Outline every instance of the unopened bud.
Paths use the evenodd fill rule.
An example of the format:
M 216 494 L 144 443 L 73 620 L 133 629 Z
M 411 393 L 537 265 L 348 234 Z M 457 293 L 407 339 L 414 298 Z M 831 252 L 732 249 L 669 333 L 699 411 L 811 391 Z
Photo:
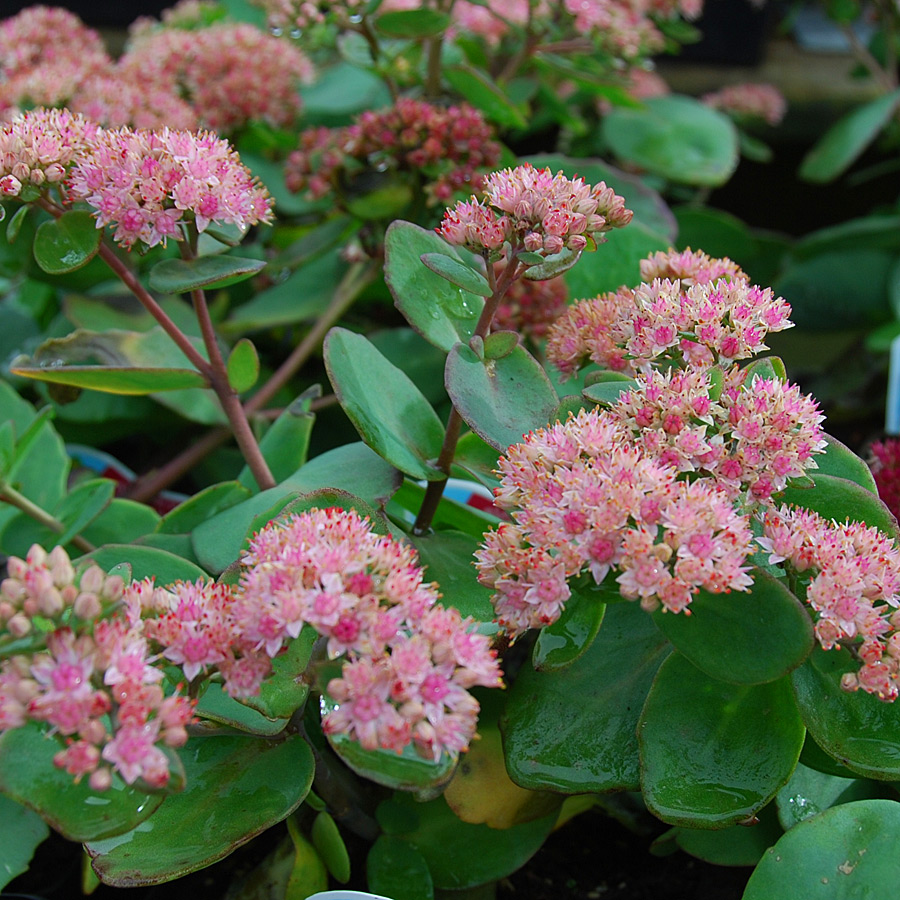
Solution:
M 41 592 L 37 599 L 38 609 L 42 615 L 52 618 L 59 614 L 65 607 L 63 599 L 59 591 L 56 588 L 52 587 Z
M 49 555 L 47 563 L 52 575 L 55 586 L 61 588 L 72 583 L 75 574 L 68 555 L 63 547 L 55 546 Z
M 83 592 L 77 596 L 73 606 L 74 615 L 83 620 L 92 620 L 97 618 L 102 611 L 102 606 L 99 599 L 95 593 Z
M 82 574 L 80 580 L 80 587 L 82 591 L 90 593 L 99 593 L 102 591 L 106 577 L 102 569 L 96 565 L 90 565 Z
M 92 773 L 89 779 L 89 784 L 92 790 L 99 792 L 107 791 L 111 786 L 112 782 L 112 776 L 111 771 L 107 768 L 98 769 Z
M 119 600 L 123 596 L 125 585 L 124 579 L 120 576 L 111 576 L 106 578 L 101 591 L 102 598 L 108 601 L 114 602 Z
M 14 578 L 5 578 L 0 585 L 0 593 L 10 601 L 15 604 L 20 604 L 26 595 L 26 590 L 22 582 Z
M 24 613 L 18 613 L 11 618 L 6 625 L 7 629 L 12 636 L 18 638 L 28 635 L 31 631 L 32 627 L 31 621 Z

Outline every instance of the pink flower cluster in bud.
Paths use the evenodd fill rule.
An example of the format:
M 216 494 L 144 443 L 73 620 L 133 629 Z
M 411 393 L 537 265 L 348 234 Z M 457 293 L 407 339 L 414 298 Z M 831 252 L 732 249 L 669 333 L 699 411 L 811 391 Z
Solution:
M 587 572 L 598 584 L 614 569 L 621 594 L 651 611 L 661 605 L 670 612 L 684 612 L 700 587 L 714 593 L 749 589 L 747 556 L 752 552 L 752 534 L 747 518 L 735 512 L 731 496 L 713 480 L 679 481 L 678 470 L 641 451 L 617 417 L 593 409 L 526 436 L 500 459 L 501 484 L 495 492 L 497 506 L 510 512 L 513 522 L 486 534 L 483 546 L 476 554 L 479 581 L 495 591 L 494 602 L 498 619 L 514 638 L 529 628 L 546 626 L 557 619 L 570 595 L 569 580 Z
M 139 129 L 160 129 L 167 127 L 179 130 L 190 130 L 199 127 L 198 113 L 192 106 L 170 89 L 129 79 L 128 74 L 113 66 L 108 70 L 87 76 L 80 82 L 67 103 L 68 109 L 108 128 L 129 126 Z
M 149 89 L 182 97 L 195 111 L 201 126 L 222 133 L 233 132 L 252 120 L 264 121 L 276 126 L 288 126 L 296 120 L 300 109 L 298 86 L 313 80 L 313 68 L 307 57 L 294 45 L 262 32 L 250 25 L 217 23 L 205 28 L 190 31 L 171 28 L 148 32 L 135 41 L 119 61 L 117 71 L 128 81 Z
M 825 451 L 826 443 L 820 426 L 824 418 L 812 397 L 801 394 L 799 387 L 774 378 L 748 377 L 746 371 L 733 366 L 724 376 L 724 387 L 714 394 L 708 369 L 655 371 L 639 376 L 636 387 L 621 394 L 609 413 L 628 429 L 642 452 L 682 472 L 698 472 L 712 477 L 734 500 L 743 495 L 752 502 L 768 502 L 772 495 L 784 489 L 790 479 L 800 477 L 816 466 L 814 455 Z
M 476 685 L 499 686 L 501 674 L 487 637 L 474 633 L 472 619 L 463 619 L 456 610 L 439 605 L 436 585 L 424 583 L 413 549 L 373 532 L 367 519 L 340 509 L 314 510 L 270 524 L 253 538 L 243 563 L 238 604 L 245 637 L 270 653 L 308 624 L 326 639 L 329 658 L 346 657 L 341 677 L 331 680 L 326 689 L 338 706 L 322 720 L 325 734 L 347 734 L 368 749 L 382 747 L 400 752 L 412 742 L 422 755 L 437 760 L 444 752 L 454 754 L 466 749 L 475 732 L 479 704 L 467 690 Z
M 390 108 L 362 113 L 353 125 L 338 129 L 316 128 L 301 133 L 299 147 L 288 159 L 285 176 L 288 187 L 295 192 L 306 191 L 316 200 L 331 193 L 339 183 L 362 170 L 416 174 L 421 179 L 430 204 L 445 203 L 456 193 L 479 188 L 483 180 L 478 170 L 493 167 L 499 160 L 501 149 L 481 114 L 467 105 L 440 107 L 415 99 L 401 98 Z
M 900 692 L 900 551 L 895 540 L 877 529 L 860 523 L 827 521 L 816 513 L 798 508 L 783 507 L 768 511 L 763 524 L 763 536 L 757 540 L 769 554 L 769 563 L 786 563 L 796 573 L 805 589 L 806 601 L 815 613 L 815 636 L 824 650 L 845 645 L 861 663 L 860 671 L 844 673 L 840 686 L 849 691 L 861 689 L 886 701 L 894 701 Z
M 705 94 L 701 99 L 704 104 L 727 113 L 740 120 L 761 120 L 772 126 L 778 125 L 786 115 L 787 106 L 785 98 L 775 86 L 762 83 L 742 83 L 724 87 L 718 91 Z
M 80 779 L 86 775 L 95 791 L 110 787 L 114 771 L 129 785 L 139 780 L 150 788 L 163 788 L 170 779 L 169 759 L 164 748 L 180 747 L 187 739 L 186 726 L 193 717 L 193 704 L 176 692 L 166 695 L 161 685 L 165 674 L 155 664 L 139 622 L 105 615 L 122 599 L 125 588 L 122 578 L 107 575 L 95 564 L 77 574 L 61 546 L 48 554 L 35 544 L 24 559 L 10 557 L 7 577 L 0 585 L 0 621 L 12 637 L 32 638 L 32 652 L 12 656 L 0 665 L 0 731 L 20 727 L 30 721 L 46 723 L 66 744 L 54 757 L 54 764 Z
M 879 496 L 896 517 L 900 517 L 900 439 L 893 437 L 889 437 L 882 441 L 873 442 L 870 448 L 871 457 L 869 463 L 877 488 Z
M 522 279 L 513 282 L 501 299 L 492 321 L 492 331 L 509 330 L 518 332 L 521 337 L 534 341 L 542 339 L 546 334 L 550 325 L 565 311 L 568 297 L 568 287 L 562 276 L 542 281 Z M 498 278 L 502 270 L 502 262 L 495 265 L 495 272 Z
M 37 109 L 25 113 L 0 128 L 0 194 L 4 197 L 19 197 L 26 186 L 42 190 L 49 186 L 63 182 L 70 167 L 96 140 L 100 128 L 80 116 L 66 110 Z
M 271 221 L 272 201 L 264 187 L 251 175 L 229 143 L 211 133 L 180 131 L 138 132 L 123 128 L 99 131 L 88 152 L 83 153 L 70 173 L 69 188 L 71 197 L 84 200 L 95 210 L 98 228 L 110 225 L 115 228 L 114 239 L 127 248 L 138 242 L 150 247 L 170 239 L 182 240 L 181 221 L 193 221 L 201 233 L 212 222 L 245 226 Z
M 738 269 L 712 281 L 713 273 L 731 269 L 734 264 L 727 260 L 702 260 L 692 268 L 690 255 L 675 254 L 670 266 L 677 271 L 688 265 L 689 278 L 656 278 L 633 289 L 627 287 L 575 304 L 554 324 L 548 337 L 547 356 L 566 377 L 573 374 L 588 361 L 625 374 L 648 370 L 659 361 L 695 366 L 726 365 L 766 350 L 765 335 L 792 327 L 789 304 L 769 289 L 751 285 Z M 641 269 L 644 277 L 667 267 L 665 261 L 657 256 Z
M 623 199 L 603 182 L 592 187 L 579 177 L 570 179 L 560 172 L 553 176 L 549 168 L 538 169 L 526 163 L 519 166 L 492 173 L 485 181 L 482 201 L 474 197 L 447 210 L 438 232 L 448 243 L 465 246 L 475 252 L 494 251 L 509 243 L 513 252 L 522 250 L 550 255 L 558 254 L 565 249 L 578 253 L 592 241 L 602 240 L 603 233 L 630 223 L 633 213 L 625 208 Z

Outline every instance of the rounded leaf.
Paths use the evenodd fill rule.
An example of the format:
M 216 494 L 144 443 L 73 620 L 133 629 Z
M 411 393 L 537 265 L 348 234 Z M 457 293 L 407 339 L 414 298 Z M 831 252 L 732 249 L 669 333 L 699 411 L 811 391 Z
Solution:
M 687 96 L 670 95 L 648 99 L 641 108 L 615 108 L 603 120 L 603 137 L 617 156 L 621 159 L 676 182 L 695 185 L 716 186 L 725 183 L 734 171 L 739 160 L 739 149 L 736 129 L 728 117 Z
M 595 598 L 573 592 L 567 603 L 565 608 L 557 621 L 540 630 L 533 650 L 533 667 L 540 671 L 547 672 L 566 667 L 584 655 L 599 632 L 606 610 L 606 605 Z
M 836 806 L 792 828 L 765 854 L 749 880 L 742 900 L 790 900 L 813 897 L 828 900 L 869 897 L 875 898 L 892 896 L 900 877 L 900 858 L 896 851 L 896 836 L 900 827 L 900 804 L 892 800 L 870 799 Z
M 760 685 L 734 685 L 712 679 L 675 652 L 660 667 L 643 710 L 638 728 L 642 767 L 641 785 L 647 807 L 665 822 L 693 827 L 720 828 L 747 820 L 769 802 L 794 771 L 803 744 L 804 729 L 787 679 Z
M 542 366 L 520 344 L 503 358 L 482 360 L 467 346 L 458 343 L 449 354 L 445 371 L 446 387 L 455 407 L 467 424 L 491 446 L 503 450 L 520 441 L 525 433 L 546 425 L 558 404 L 558 397 Z
M 34 258 L 42 270 L 53 276 L 72 272 L 86 265 L 98 252 L 103 232 L 97 229 L 95 220 L 90 213 L 80 210 L 71 210 L 62 214 L 59 218 L 44 222 L 36 230 L 33 247 Z
M 371 890 L 398 900 L 432 900 L 434 893 L 432 880 L 427 863 L 421 853 L 408 842 L 383 833 L 376 840 L 369 851 L 366 861 L 366 869 L 368 886 Z
M 155 264 L 149 273 L 149 285 L 152 290 L 167 294 L 185 293 L 201 288 L 218 288 L 237 283 L 251 277 L 265 267 L 265 260 L 239 258 L 227 255 L 211 255 L 188 260 L 173 258 L 165 259 Z
M 447 476 L 433 465 L 440 452 L 445 430 L 434 410 L 413 382 L 403 372 L 388 361 L 365 337 L 341 328 L 333 328 L 326 338 L 324 350 L 326 369 L 342 407 L 367 444 L 381 456 L 402 471 L 417 479 L 442 480 Z
M 227 361 L 227 369 L 228 381 L 231 388 L 238 393 L 242 393 L 253 387 L 259 376 L 260 366 L 258 354 L 254 345 L 248 338 L 242 338 L 233 347 Z
M 679 651 L 697 667 L 713 678 L 735 683 L 754 684 L 774 681 L 799 666 L 812 650 L 814 642 L 812 623 L 808 610 L 783 583 L 765 571 L 757 569 L 752 574 L 754 583 L 749 592 L 733 591 L 727 594 L 713 594 L 700 589 L 689 606 L 690 615 L 674 614 L 659 610 L 652 615 L 656 624 Z

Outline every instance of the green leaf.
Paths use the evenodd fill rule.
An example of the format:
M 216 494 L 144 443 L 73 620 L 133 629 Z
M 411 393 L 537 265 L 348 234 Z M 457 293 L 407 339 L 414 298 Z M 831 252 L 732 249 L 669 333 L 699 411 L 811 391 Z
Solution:
M 466 824 L 457 818 L 442 797 L 426 803 L 417 803 L 410 797 L 395 794 L 395 798 L 379 806 L 379 820 L 385 806 L 400 807 L 400 812 L 410 813 L 417 826 L 397 835 L 417 849 L 426 861 L 436 889 L 461 890 L 504 878 L 522 866 L 539 849 L 556 822 L 557 813 L 503 830 L 493 829 L 485 825 Z
M 801 165 L 798 175 L 805 180 L 822 183 L 831 181 L 847 169 L 864 151 L 892 118 L 900 101 L 900 88 L 859 106 L 832 126 L 806 156 Z
M 14 243 L 18 237 L 25 219 L 31 207 L 27 204 L 22 204 L 16 211 L 7 223 L 6 232 L 6 237 L 7 241 L 10 245 Z
M 824 434 L 827 445 L 825 454 L 817 454 L 814 459 L 818 467 L 813 473 L 833 476 L 852 481 L 869 491 L 877 495 L 877 487 L 870 467 L 858 456 L 845 445 L 831 435 Z
M 671 95 L 647 99 L 643 109 L 616 108 L 604 117 L 602 125 L 603 138 L 619 158 L 675 182 L 701 186 L 718 186 L 725 183 L 733 173 L 739 160 L 737 131 L 728 117 L 687 96 Z
M 481 111 L 489 121 L 506 128 L 526 128 L 528 123 L 521 110 L 510 100 L 505 92 L 484 72 L 467 66 L 455 65 L 444 69 L 444 77 L 454 90 L 470 104 Z
M 208 572 L 220 573 L 240 555 L 248 531 L 255 517 L 279 504 L 279 510 L 298 495 L 326 487 L 340 488 L 373 504 L 385 503 L 398 487 L 401 477 L 397 471 L 363 444 L 357 443 L 343 446 L 316 457 L 275 488 L 260 492 L 244 502 L 234 505 L 196 527 L 192 534 L 195 553 Z
M 288 719 L 305 703 L 309 693 L 309 687 L 301 677 L 305 671 L 312 655 L 313 645 L 319 635 L 310 627 L 305 627 L 297 638 L 289 642 L 285 650 L 274 659 L 272 665 L 272 673 L 266 678 L 261 686 L 259 694 L 242 700 L 245 705 L 261 713 L 269 719 Z
M 355 739 L 341 733 L 327 735 L 328 743 L 343 763 L 359 776 L 391 789 L 402 791 L 426 792 L 432 796 L 446 785 L 452 775 L 457 763 L 456 756 L 445 752 L 438 762 L 420 756 L 411 745 L 407 745 L 401 753 L 384 749 L 367 750 Z M 326 694 L 322 694 L 321 707 L 323 717 L 338 705 Z
M 484 297 L 490 297 L 493 292 L 485 277 L 479 272 L 455 258 L 444 253 L 432 253 L 423 253 L 420 258 L 426 267 L 451 283 L 471 293 Z
M 152 290 L 166 294 L 186 293 L 201 288 L 220 288 L 246 280 L 266 266 L 265 260 L 239 258 L 227 255 L 214 255 L 185 260 L 176 258 L 164 259 L 154 265 L 149 274 L 149 285 Z
M 501 450 L 522 440 L 523 435 L 534 429 L 545 426 L 559 402 L 556 393 L 541 365 L 520 344 L 507 356 L 482 362 L 468 346 L 460 343 L 454 346 L 448 357 L 445 376 L 447 390 L 457 410 L 469 426 L 490 445 Z
M 57 219 L 43 222 L 36 230 L 33 248 L 35 260 L 43 271 L 52 275 L 59 275 L 74 271 L 86 265 L 98 252 L 103 232 L 97 228 L 95 219 L 90 213 L 80 210 L 71 210 L 64 213 Z
M 108 544 L 81 557 L 80 562 L 93 561 L 107 572 L 124 561 L 131 565 L 134 580 L 139 580 L 149 577 L 155 577 L 157 585 L 167 585 L 179 580 L 193 582 L 200 578 L 208 578 L 207 574 L 196 565 L 171 553 L 151 547 L 136 546 L 132 544 Z
M 570 665 L 585 654 L 598 634 L 606 611 L 606 605 L 590 595 L 574 593 L 568 600 L 559 620 L 539 630 L 534 647 L 532 660 L 535 669 L 544 672 L 550 672 Z
M 436 531 L 460 531 L 480 542 L 485 531 L 498 523 L 497 517 L 467 504 L 448 498 L 445 493 L 439 504 L 432 523 L 432 528 Z M 421 506 L 425 495 L 425 488 L 406 479 L 392 499 L 389 510 L 390 514 L 405 519 L 412 525 Z M 406 512 L 406 517 L 396 511 L 397 506 Z
M 49 836 L 49 828 L 39 815 L 7 797 L 0 795 L 0 850 L 0 891 L 18 875 L 28 870 L 29 863 L 37 846 Z
M 674 836 L 677 844 L 681 849 L 695 857 L 716 865 L 739 866 L 752 866 L 757 863 L 769 847 L 777 841 L 783 833 L 771 804 L 760 811 L 757 822 L 747 825 L 742 824 L 716 830 L 676 827 Z
M 333 328 L 327 336 L 324 347 L 325 365 L 341 406 L 367 444 L 386 460 L 415 479 L 442 480 L 446 475 L 433 465 L 443 444 L 444 429 L 436 413 L 415 385 L 401 370 L 394 366 L 364 337 L 341 328 Z
M 216 724 L 229 726 L 252 735 L 267 736 L 278 734 L 284 730 L 286 723 L 284 719 L 273 720 L 228 695 L 220 683 L 210 683 L 198 703 L 195 710 L 201 721 L 209 721 Z
M 785 896 L 788 884 L 791 897 L 815 897 L 824 900 L 841 900 L 852 897 L 888 897 L 900 877 L 900 859 L 896 854 L 895 838 L 900 825 L 900 804 L 892 800 L 873 799 L 839 805 L 792 828 L 767 852 L 752 874 L 744 892 L 743 900 L 769 900 Z
M 37 380 L 121 394 L 152 394 L 161 391 L 207 386 L 206 379 L 188 363 L 187 359 L 160 327 L 146 332 L 115 330 L 96 332 L 80 329 L 65 337 L 46 340 L 35 352 L 31 359 L 20 357 L 12 362 L 11 371 L 16 374 Z M 91 362 L 91 365 L 77 365 L 81 362 Z
M 805 606 L 777 578 L 757 568 L 752 574 L 754 582 L 749 592 L 733 591 L 727 594 L 713 594 L 701 589 L 689 605 L 690 615 L 666 613 L 660 609 L 653 613 L 653 619 L 662 632 L 685 657 L 710 677 L 731 683 L 754 684 L 775 681 L 802 663 L 812 650 L 814 642 L 811 618 Z
M 233 347 L 227 361 L 227 371 L 229 386 L 238 393 L 242 393 L 250 389 L 258 380 L 260 368 L 259 358 L 255 347 L 249 339 L 243 337 Z
M 433 900 L 434 894 L 433 884 L 426 860 L 421 853 L 408 842 L 389 835 L 381 834 L 375 841 L 370 849 L 366 859 L 366 870 L 369 890 L 399 900 Z
M 56 537 L 56 541 L 64 546 L 76 535 L 80 533 L 107 508 L 115 493 L 115 482 L 108 479 L 91 479 L 76 485 L 67 496 L 54 510 L 54 514 L 65 526 L 64 532 Z
M 895 703 L 886 703 L 866 692 L 849 693 L 841 689 L 840 680 L 843 673 L 859 671 L 859 663 L 852 660 L 848 651 L 835 649 L 828 651 L 816 649 L 805 663 L 791 674 L 791 678 L 798 706 L 811 736 L 822 749 L 852 771 L 864 776 L 881 780 L 900 780 L 900 710 Z
M 408 222 L 396 221 L 389 226 L 385 235 L 385 279 L 398 309 L 416 332 L 432 344 L 447 352 L 459 341 L 467 342 L 473 333 L 484 304 L 482 297 L 459 288 L 423 265 L 421 257 L 426 254 L 436 253 L 462 260 L 456 250 L 434 232 Z
M 756 163 L 767 163 L 772 161 L 774 155 L 771 147 L 764 142 L 739 128 L 738 132 L 739 148 L 741 156 Z
M 69 840 L 84 841 L 128 832 L 153 814 L 163 801 L 164 794 L 149 795 L 125 785 L 117 776 L 108 792 L 91 791 L 87 778 L 76 784 L 70 774 L 54 766 L 53 757 L 64 746 L 59 740 L 48 736 L 36 724 L 30 723 L 22 727 L 6 731 L 0 737 L 0 790 L 10 798 L 39 814 L 45 821 Z
M 271 261 L 272 270 L 276 272 L 284 268 L 295 269 L 317 257 L 337 244 L 345 242 L 354 226 L 353 220 L 347 215 L 339 215 L 325 221 L 321 224 L 311 228 L 305 228 L 303 234 L 284 249 Z
M 183 792 L 169 797 L 153 818 L 134 830 L 110 839 L 89 841 L 85 847 L 93 859 L 93 867 L 104 883 L 118 887 L 150 885 L 174 879 L 212 864 L 289 815 L 300 804 L 311 786 L 315 765 L 311 749 L 302 738 L 294 734 L 281 741 L 260 740 L 244 737 L 210 737 L 193 739 L 179 751 L 185 764 L 186 784 Z
M 411 536 L 410 541 L 416 549 L 421 564 L 424 568 L 425 581 L 437 581 L 441 593 L 443 605 L 457 608 L 463 617 L 471 616 L 478 622 L 491 622 L 494 617 L 494 609 L 490 600 L 492 591 L 478 583 L 475 577 L 474 553 L 480 545 L 480 539 L 458 531 L 437 531 L 429 534 Z
M 312 842 L 333 878 L 341 883 L 346 884 L 350 877 L 350 861 L 346 846 L 341 836 L 336 823 L 330 814 L 324 811 L 317 814 L 312 826 L 311 835 Z
M 144 504 L 122 498 L 114 498 L 106 509 L 82 532 L 82 536 L 93 544 L 99 546 L 119 542 L 133 542 L 156 530 L 161 518 L 154 509 Z
M 837 804 L 874 797 L 880 786 L 874 781 L 834 776 L 809 768 L 801 763 L 797 767 L 788 782 L 779 791 L 776 798 L 779 819 L 785 831 L 804 821 Z
M 256 294 L 249 300 L 236 308 L 222 324 L 221 329 L 223 333 L 234 333 L 278 327 L 314 319 L 325 311 L 347 268 L 337 249 L 325 253 L 303 264 L 286 279 Z
M 638 735 L 641 751 L 641 786 L 647 806 L 657 817 L 672 824 L 716 829 L 741 822 L 760 810 L 787 780 L 797 764 L 805 732 L 792 697 L 789 680 L 785 679 L 761 685 L 732 685 L 709 678 L 676 651 L 661 665 L 641 714 Z
M 596 404 L 611 406 L 617 402 L 622 394 L 632 389 L 637 384 L 632 378 L 610 378 L 600 381 L 596 381 L 586 386 L 582 391 L 582 396 Z
M 284 894 L 284 900 L 304 900 L 315 893 L 328 890 L 328 873 L 324 863 L 314 847 L 299 830 L 291 816 L 286 820 L 294 850 L 294 857 Z M 271 896 L 270 884 L 264 886 L 269 889 L 265 896 Z
M 858 521 L 878 528 L 891 537 L 898 538 L 898 525 L 893 515 L 881 500 L 869 490 L 848 479 L 826 474 L 818 474 L 814 469 L 808 473 L 815 484 L 815 488 L 786 488 L 776 499 L 815 511 L 828 520 L 833 519 L 841 523 L 848 520 Z
M 301 395 L 285 409 L 265 433 L 260 441 L 260 449 L 276 481 L 282 481 L 298 471 L 306 461 L 312 429 L 315 421 L 315 415 L 309 411 L 311 397 Z M 238 477 L 239 483 L 252 490 L 258 490 L 256 482 L 248 466 L 244 466 Z
M 494 359 L 500 359 L 508 355 L 512 352 L 519 342 L 519 335 L 513 331 L 497 331 L 491 333 L 484 339 L 483 346 L 483 353 L 485 358 L 489 360 Z
M 197 526 L 221 512 L 249 498 L 251 494 L 247 488 L 235 481 L 230 481 L 210 486 L 184 501 L 164 516 L 157 526 L 156 531 L 161 534 L 188 534 Z
M 443 34 L 449 24 L 450 18 L 447 14 L 433 9 L 423 8 L 386 12 L 380 15 L 375 20 L 375 27 L 384 34 L 397 38 L 421 38 L 437 36 Z
M 495 473 L 498 466 L 499 454 L 498 450 L 488 444 L 478 435 L 473 432 L 468 432 L 459 439 L 454 460 L 454 465 L 476 479 L 483 485 L 492 490 L 500 483 Z
M 501 722 L 509 774 L 517 784 L 530 789 L 577 793 L 637 790 L 639 779 L 637 732 L 638 716 L 658 667 L 671 648 L 649 617 L 636 603 L 618 603 L 608 606 L 600 632 L 583 655 L 566 668 L 544 673 L 524 665 L 509 691 L 504 717 Z M 619 594 L 615 586 L 603 585 L 596 593 L 596 603 L 602 603 L 608 593 Z

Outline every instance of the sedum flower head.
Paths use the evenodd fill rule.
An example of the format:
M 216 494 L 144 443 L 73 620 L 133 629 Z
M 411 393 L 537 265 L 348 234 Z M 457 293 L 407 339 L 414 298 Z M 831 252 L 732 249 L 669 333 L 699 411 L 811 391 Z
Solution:
M 740 121 L 749 120 L 762 121 L 771 126 L 778 125 L 783 119 L 787 109 L 786 100 L 779 90 L 771 84 L 757 83 L 742 83 L 725 87 L 715 92 L 708 93 L 701 98 L 702 102 L 711 107 L 727 113 Z
M 552 255 L 567 249 L 574 252 L 582 251 L 591 240 L 601 240 L 604 233 L 627 224 L 634 214 L 624 206 L 624 200 L 602 182 L 593 187 L 578 177 L 571 180 L 560 171 L 554 176 L 549 168 L 538 169 L 527 163 L 492 173 L 485 181 L 482 201 L 474 197 L 447 210 L 438 233 L 452 244 L 465 246 L 476 252 L 497 250 L 507 241 L 516 249 Z
M 328 657 L 346 659 L 341 676 L 330 681 L 327 691 L 338 706 L 322 720 L 326 734 L 347 734 L 368 749 L 382 747 L 400 751 L 412 742 L 427 757 L 438 759 L 445 752 L 456 754 L 467 747 L 475 732 L 478 704 L 467 691 L 474 685 L 499 686 L 500 672 L 487 638 L 472 632 L 473 621 L 439 605 L 436 585 L 424 583 L 413 549 L 372 531 L 368 521 L 348 510 L 314 510 L 269 524 L 253 538 L 243 561 L 239 607 L 246 637 L 270 655 L 307 623 L 325 638 Z
M 201 233 L 212 222 L 243 227 L 271 220 L 272 201 L 265 189 L 241 162 L 229 143 L 208 132 L 174 131 L 166 128 L 158 132 L 140 132 L 123 128 L 99 132 L 92 148 L 72 170 L 69 183 L 71 197 L 85 201 L 94 209 L 98 227 L 114 226 L 114 239 L 127 248 L 138 242 L 150 248 L 170 238 L 182 239 L 180 223 L 193 221 Z
M 0 128 L 0 194 L 6 197 L 21 197 L 24 188 L 43 190 L 48 186 L 62 183 L 73 164 L 94 144 L 100 129 L 81 116 L 65 110 L 49 109 L 37 109 L 22 114 Z

